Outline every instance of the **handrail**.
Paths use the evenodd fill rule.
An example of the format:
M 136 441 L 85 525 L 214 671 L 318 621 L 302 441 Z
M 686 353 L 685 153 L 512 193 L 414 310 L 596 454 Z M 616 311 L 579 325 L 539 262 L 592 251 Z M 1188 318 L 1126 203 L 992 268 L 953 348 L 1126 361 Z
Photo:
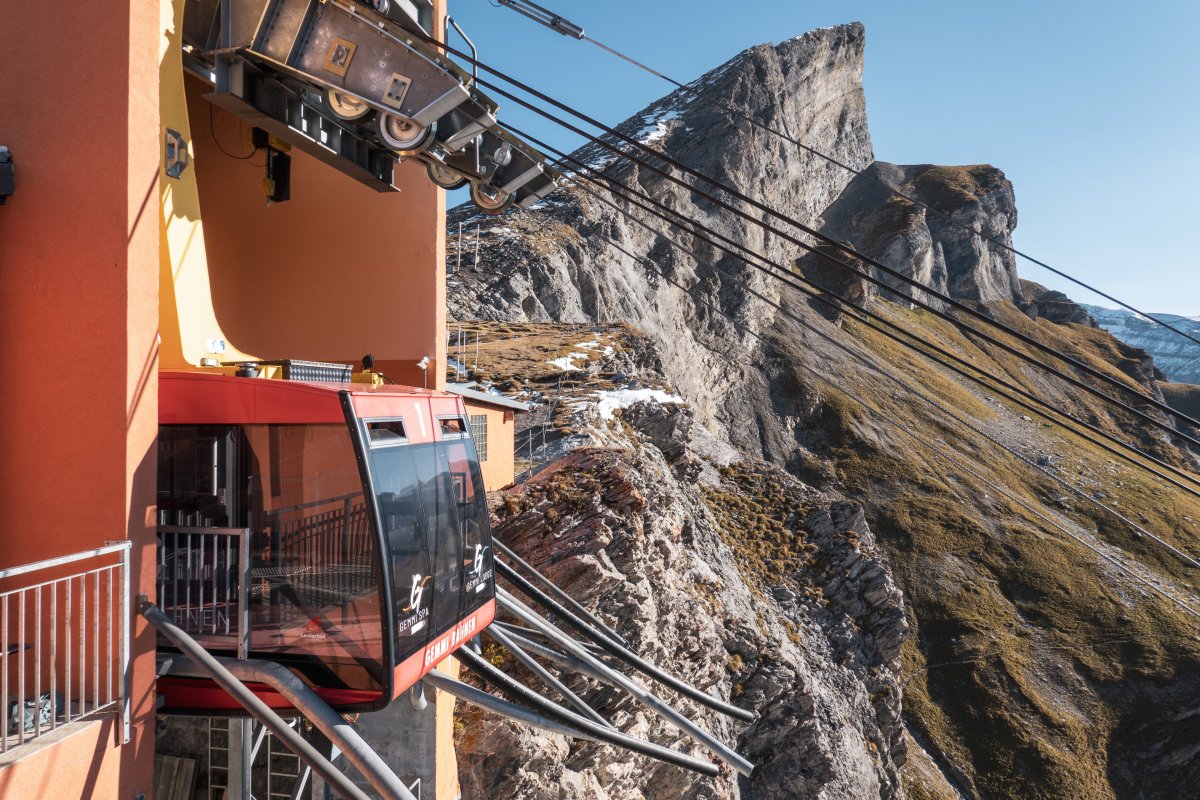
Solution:
M 0 580 L 6 579 L 33 572 L 93 558 L 130 549 L 133 542 L 127 540 L 109 543 L 104 546 L 90 550 L 43 560 L 15 567 L 0 569 Z
M 52 570 L 50 575 L 33 578 L 33 583 L 0 590 L 0 708 L 4 709 L 0 729 L 0 754 L 6 761 L 20 757 L 24 746 L 65 724 L 112 710 L 121 716 L 120 743 L 127 743 L 131 737 L 131 645 L 130 566 L 132 541 L 107 541 L 103 546 L 0 570 L 0 581 Z M 117 556 L 85 569 L 60 570 L 56 568 L 107 556 Z

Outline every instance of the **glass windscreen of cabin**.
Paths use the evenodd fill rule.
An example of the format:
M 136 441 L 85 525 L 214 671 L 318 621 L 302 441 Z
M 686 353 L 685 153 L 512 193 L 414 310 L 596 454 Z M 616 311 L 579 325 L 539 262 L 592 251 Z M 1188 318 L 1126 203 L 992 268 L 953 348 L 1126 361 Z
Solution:
M 272 425 L 245 427 L 244 436 L 250 469 L 245 477 L 249 499 L 252 539 L 252 620 L 251 649 L 293 654 L 332 670 L 350 688 L 363 688 L 364 670 L 377 688 L 385 660 L 377 540 L 368 510 L 349 429 L 341 425 Z M 318 685 L 326 685 L 323 678 L 313 675 Z
M 396 446 L 373 446 L 370 452 L 371 469 L 383 519 L 382 523 L 389 546 L 394 585 L 393 592 L 398 663 L 404 661 L 492 597 L 491 584 L 492 569 L 486 499 L 470 439 L 460 441 Z
M 157 492 L 158 524 L 170 526 L 218 527 L 240 527 L 236 493 L 232 489 L 231 469 L 237 460 L 237 450 L 240 445 L 240 429 L 234 426 L 198 425 L 161 426 L 158 438 L 158 471 Z

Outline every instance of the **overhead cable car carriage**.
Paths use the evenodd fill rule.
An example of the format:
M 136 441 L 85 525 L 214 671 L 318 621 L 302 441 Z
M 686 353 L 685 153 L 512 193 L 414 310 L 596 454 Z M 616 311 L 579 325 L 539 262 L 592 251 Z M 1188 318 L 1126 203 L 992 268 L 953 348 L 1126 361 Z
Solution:
M 430 181 L 449 190 L 470 184 L 470 198 L 484 213 L 500 214 L 515 205 L 527 209 L 557 188 L 559 176 L 538 150 L 497 126 L 498 105 L 476 87 L 473 77 L 424 40 L 432 23 L 430 4 L 405 0 L 198 0 L 189 6 L 184 18 L 185 68 L 215 86 L 207 99 L 380 191 L 394 191 L 393 168 L 398 160 L 415 159 L 423 163 Z
M 163 373 L 160 382 L 158 597 L 164 612 L 214 654 L 275 661 L 291 668 L 334 708 L 342 712 L 380 709 L 414 685 L 431 667 L 491 622 L 495 612 L 491 534 L 480 470 L 460 397 L 398 386 L 258 379 L 206 373 Z M 244 713 L 226 692 L 205 679 L 164 675 L 158 683 L 165 713 L 200 714 Z M 273 707 L 288 706 L 285 699 L 265 686 L 255 689 Z M 305 365 L 289 361 L 287 370 L 301 372 Z M 336 372 L 336 364 L 309 368 Z

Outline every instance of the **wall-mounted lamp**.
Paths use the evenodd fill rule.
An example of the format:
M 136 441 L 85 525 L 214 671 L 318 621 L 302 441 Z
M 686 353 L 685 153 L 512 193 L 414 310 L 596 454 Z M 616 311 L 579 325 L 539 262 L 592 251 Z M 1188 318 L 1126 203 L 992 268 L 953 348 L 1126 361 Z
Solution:
M 424 388 L 428 388 L 428 367 L 431 359 L 426 355 L 415 365 L 423 371 L 423 382 Z
M 0 145 L 0 205 L 4 205 L 7 197 L 15 193 L 15 173 L 13 160 L 11 152 L 7 146 Z

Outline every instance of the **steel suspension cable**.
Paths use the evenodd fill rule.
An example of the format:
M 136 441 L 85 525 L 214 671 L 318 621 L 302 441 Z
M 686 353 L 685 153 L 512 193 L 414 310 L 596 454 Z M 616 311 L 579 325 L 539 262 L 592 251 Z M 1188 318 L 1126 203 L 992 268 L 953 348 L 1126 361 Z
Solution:
M 771 133 L 836 166 L 883 188 L 894 195 L 934 213 L 953 224 L 986 240 L 999 247 L 1122 307 L 1129 311 L 1199 345 L 1200 338 L 1155 317 L 1018 249 L 998 238 L 989 235 L 955 218 L 951 215 L 914 197 L 799 140 L 746 114 L 726 101 L 721 104 L 730 113 L 761 129 Z M 537 6 L 539 10 L 551 16 L 556 24 L 565 24 L 579 32 L 574 37 L 592 44 L 646 72 L 692 94 L 689 84 L 685 84 L 585 34 L 583 28 L 567 21 L 550 10 Z M 516 8 L 512 2 L 502 0 L 503 4 L 560 33 L 566 33 L 556 25 Z
M 837 302 L 810 281 L 796 277 L 764 256 L 648 197 L 631 193 L 630 189 L 609 176 L 600 173 L 569 155 L 509 126 L 515 133 L 577 165 L 585 171 L 598 175 L 613 185 L 606 185 L 585 176 L 585 180 L 600 187 L 668 223 L 704 240 L 712 246 L 834 310 L 846 313 L 857 321 L 908 348 L 1077 435 L 1110 453 L 1185 491 L 1200 496 L 1195 489 L 1161 474 L 1123 452 L 1115 449 L 1052 417 L 975 376 L 977 371 L 987 379 L 1070 421 L 1200 487 L 1200 479 L 1169 464 L 1154 456 L 1051 404 L 1013 383 L 990 374 L 959 356 L 910 332 L 876 312 L 855 306 L 839 296 L 833 295 Z M 577 187 L 657 235 L 661 234 L 625 210 L 583 187 Z M 797 321 L 802 321 L 787 309 L 748 287 L 747 291 Z M 747 253 L 782 274 L 778 274 L 715 241 L 716 238 Z M 943 358 L 961 365 L 961 369 L 926 352 L 922 348 L 931 349 Z M 668 237 L 663 238 L 686 253 L 687 247 Z M 894 331 L 912 341 L 904 341 L 890 331 Z M 731 277 L 726 271 L 714 266 L 719 271 Z M 657 208 L 647 207 L 642 200 Z
M 968 364 L 966 369 L 942 361 L 920 348 L 927 346 L 944 354 L 953 360 L 963 360 L 936 346 L 922 341 L 913 334 L 872 312 L 866 312 L 873 318 L 913 341 L 909 342 L 885 328 L 875 324 L 868 318 L 859 317 L 837 306 L 835 302 L 823 296 L 810 293 L 810 297 L 848 315 L 853 319 L 905 347 L 1027 410 L 1075 435 L 1157 478 L 1166 482 L 1187 493 L 1200 498 L 1200 491 L 1152 469 L 1123 451 L 1095 439 L 1083 432 L 1063 423 L 1039 408 L 1010 395 L 988 382 L 990 380 L 1007 386 L 1001 379 L 994 378 L 979 368 Z M 1085 427 L 1155 463 L 1195 483 L 1200 483 L 1197 479 L 1115 438 L 1083 421 L 1040 401 L 1037 401 L 1055 413 Z M 828 339 L 829 337 L 817 331 L 792 311 L 751 288 L 745 287 L 748 292 L 799 324 Z M 578 188 L 625 215 L 632 221 L 657 234 L 662 235 L 643 221 L 637 219 L 585 187 Z M 653 270 L 669 282 L 686 292 L 691 292 L 688 288 L 671 279 L 659 270 Z M 663 238 L 685 252 L 697 255 L 670 237 Z M 730 277 L 734 276 L 714 265 L 714 269 Z M 718 249 L 724 249 L 710 240 L 706 241 Z M 967 370 L 975 370 L 984 377 L 976 376 Z M 684 226 L 667 220 L 671 224 L 687 230 Z M 857 311 L 863 311 L 853 306 L 848 307 Z M 705 236 L 696 236 L 704 241 Z M 856 358 L 861 358 L 861 354 L 855 354 Z M 740 257 L 733 253 L 729 253 L 735 257 Z
M 824 243 L 866 263 L 1010 336 L 1142 401 L 1173 418 L 1200 428 L 1200 422 L 1154 398 L 991 317 L 789 217 L 723 183 L 705 175 L 650 147 L 617 131 L 486 64 L 424 34 L 413 32 L 432 44 L 475 65 L 541 100 L 550 104 L 678 170 L 705 182 L 772 217 L 782 220 Z M 480 78 L 479 84 L 638 166 L 647 169 L 763 229 L 893 294 L 898 291 L 883 279 L 859 270 L 849 263 L 832 257 L 819 249 L 651 163 L 640 159 L 505 90 L 493 82 Z M 1169 433 L 1200 447 L 1200 440 L 1074 377 L 1061 372 L 1010 344 L 970 326 L 966 322 L 915 296 L 905 299 L 970 333 L 1053 375 L 1120 408 Z
M 883 372 L 866 361 L 861 354 L 853 351 L 827 333 L 819 330 L 797 317 L 783 306 L 755 293 L 760 298 L 809 330 L 860 361 L 870 370 L 883 379 L 896 384 L 913 398 L 923 401 L 962 426 L 986 438 L 996 446 L 1035 469 L 1067 487 L 1099 508 L 1113 515 L 1133 529 L 1146 535 L 1159 545 L 1192 567 L 1200 566 L 1200 562 L 1177 548 L 1162 538 L 1133 523 L 1103 503 L 1038 466 L 1023 455 L 946 407 L 936 400 L 906 384 L 895 376 Z M 946 453 L 940 453 L 950 462 L 966 470 L 1036 516 L 1065 533 L 1077 542 L 1125 573 L 1193 616 L 1199 616 L 1196 611 L 1173 595 L 1163 590 L 1101 550 L 1024 502 L 1006 487 L 998 486 Z M 727 319 L 745 332 L 769 347 L 774 347 L 773 343 L 706 298 L 702 301 L 713 311 Z M 624 249 L 618 242 L 608 237 L 610 242 L 619 250 L 641 261 L 666 281 L 687 292 L 687 287 L 660 270 L 648 258 L 635 256 Z M 898 429 L 904 434 L 925 445 L 935 452 L 940 452 L 941 448 L 936 447 L 911 431 Z M 632 221 L 645 225 L 615 205 L 604 200 L 597 194 L 584 188 L 586 193 L 616 209 Z M 842 389 L 842 394 L 863 408 L 869 410 L 858 398 Z M 668 238 L 666 239 L 682 249 L 687 249 Z M 1082 436 L 1078 431 L 1071 431 Z

